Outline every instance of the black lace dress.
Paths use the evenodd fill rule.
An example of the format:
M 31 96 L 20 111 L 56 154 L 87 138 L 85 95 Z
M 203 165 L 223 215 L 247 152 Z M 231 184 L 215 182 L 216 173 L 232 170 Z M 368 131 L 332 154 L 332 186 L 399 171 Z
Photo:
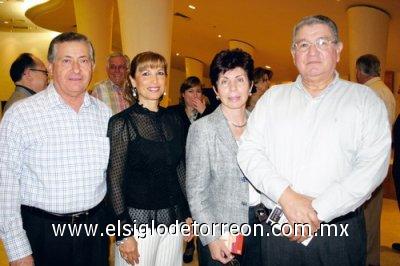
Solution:
M 184 144 L 185 140 L 181 130 L 182 126 L 180 118 L 172 112 L 160 107 L 158 112 L 152 112 L 137 103 L 124 111 L 113 116 L 110 120 L 108 130 L 108 136 L 110 140 L 110 158 L 107 172 L 108 194 L 116 221 L 120 220 L 122 225 L 127 223 L 132 224 L 146 224 L 151 225 L 153 220 L 155 225 L 164 224 L 168 226 L 178 221 L 182 221 L 190 215 L 184 187 L 185 170 L 184 155 Z M 116 237 L 121 240 L 122 235 Z

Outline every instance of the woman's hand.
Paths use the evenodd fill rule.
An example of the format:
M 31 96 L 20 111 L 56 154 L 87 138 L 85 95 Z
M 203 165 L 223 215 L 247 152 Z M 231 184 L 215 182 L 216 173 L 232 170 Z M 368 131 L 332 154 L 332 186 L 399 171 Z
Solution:
M 190 230 L 190 234 L 186 236 L 183 236 L 184 241 L 189 242 L 193 239 L 194 235 L 193 229 L 192 225 L 193 221 L 191 217 L 187 217 L 189 218 L 186 218 L 185 222 L 188 226 L 189 224 Z
M 234 257 L 228 249 L 225 244 L 223 240 L 219 239 L 215 240 L 208 244 L 212 259 L 216 260 L 224 264 L 226 264 L 234 258 Z
M 119 246 L 119 251 L 121 255 L 122 258 L 129 263 L 129 264 L 134 265 L 139 263 L 139 257 L 138 246 L 137 242 L 134 238 L 133 236 L 126 238 Z
M 195 110 L 201 114 L 203 114 L 206 108 L 205 100 L 204 98 L 200 99 L 198 98 L 194 98 L 192 103 Z

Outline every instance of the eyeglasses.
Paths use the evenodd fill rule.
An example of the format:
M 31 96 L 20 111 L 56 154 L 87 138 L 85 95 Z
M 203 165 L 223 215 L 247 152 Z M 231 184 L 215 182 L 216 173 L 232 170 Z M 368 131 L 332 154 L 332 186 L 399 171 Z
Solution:
M 29 70 L 34 71 L 41 72 L 47 76 L 48 76 L 48 71 L 39 69 L 29 68 Z
M 116 65 L 110 65 L 109 68 L 111 70 L 116 71 L 114 70 L 122 71 L 127 69 L 128 68 L 124 65 L 118 65 L 120 66 Z
M 293 48 L 297 51 L 302 52 L 307 52 L 313 44 L 316 48 L 321 51 L 326 51 L 329 47 L 331 43 L 337 43 L 337 41 L 329 38 L 323 37 L 321 37 L 312 42 L 306 40 L 302 40 L 297 42 L 293 44 Z

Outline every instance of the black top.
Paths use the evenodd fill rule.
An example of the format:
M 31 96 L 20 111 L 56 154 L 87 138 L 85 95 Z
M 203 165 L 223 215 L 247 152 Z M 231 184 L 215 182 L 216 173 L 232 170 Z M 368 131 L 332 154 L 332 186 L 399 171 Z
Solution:
M 183 133 L 185 140 L 185 144 L 186 142 L 186 138 L 188 134 L 189 126 L 190 128 L 191 123 L 185 111 L 185 107 L 183 104 L 180 104 L 176 105 L 168 107 L 168 109 L 176 113 L 181 118 L 182 122 L 182 127 Z M 206 108 L 202 114 L 199 113 L 196 119 L 196 120 L 209 114 L 213 112 L 212 108 L 208 105 L 206 105 Z
M 179 117 L 172 112 L 160 107 L 158 112 L 153 112 L 136 103 L 134 105 L 112 117 L 109 122 L 108 133 L 110 140 L 110 158 L 107 173 L 109 199 L 117 219 L 123 223 L 150 224 L 153 219 L 156 224 L 173 224 L 177 220 L 181 221 L 190 216 L 187 201 L 184 194 L 184 179 L 185 175 L 184 162 L 184 137 L 181 130 L 182 123 Z
M 400 208 L 400 116 L 398 116 L 393 126 L 392 142 L 392 146 L 394 150 L 393 163 L 392 167 L 392 171 L 395 187 L 399 210 Z

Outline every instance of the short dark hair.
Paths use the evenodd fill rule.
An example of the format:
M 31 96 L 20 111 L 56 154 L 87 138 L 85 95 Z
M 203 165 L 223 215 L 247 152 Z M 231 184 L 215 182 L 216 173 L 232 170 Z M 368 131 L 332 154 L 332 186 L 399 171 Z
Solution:
M 180 88 L 180 93 L 183 93 L 187 90 L 196 86 L 200 86 L 201 88 L 201 82 L 199 78 L 195 76 L 189 76 L 191 77 L 187 77 L 181 85 Z
M 313 16 L 309 16 L 305 17 L 294 26 L 292 37 L 292 49 L 294 48 L 295 38 L 298 32 L 302 27 L 307 25 L 308 26 L 317 24 L 321 24 L 325 25 L 329 27 L 333 35 L 335 43 L 341 42 L 340 41 L 338 31 L 338 29 L 336 23 L 328 17 L 323 15 L 315 15 Z
M 48 52 L 47 58 L 50 63 L 54 62 L 55 56 L 57 50 L 56 48 L 56 44 L 75 41 L 78 42 L 84 42 L 89 46 L 89 50 L 90 54 L 89 53 L 90 58 L 93 63 L 95 62 L 95 54 L 93 46 L 89 39 L 84 35 L 79 33 L 73 32 L 64 32 L 55 37 L 50 43 L 49 47 Z
M 37 65 L 33 58 L 33 55 L 29 53 L 21 53 L 17 58 L 12 64 L 9 71 L 10 75 L 11 78 L 13 82 L 17 82 L 21 80 L 25 69 L 29 68 L 33 68 Z
M 224 73 L 237 67 L 243 68 L 247 75 L 249 82 L 253 82 L 254 66 L 254 62 L 250 54 L 240 49 L 236 49 L 230 50 L 224 50 L 215 55 L 210 66 L 210 77 L 212 85 L 217 89 L 217 82 L 220 74 L 224 74 Z
M 375 77 L 380 76 L 380 69 L 381 71 L 380 65 L 380 61 L 377 56 L 376 56 L 372 54 L 366 54 L 359 57 L 356 62 L 356 68 L 366 75 Z
M 272 76 L 273 76 L 273 72 L 271 70 L 263 68 L 264 67 L 258 67 L 254 69 L 254 83 L 258 83 L 265 75 L 267 75 L 269 80 L 271 80 Z

